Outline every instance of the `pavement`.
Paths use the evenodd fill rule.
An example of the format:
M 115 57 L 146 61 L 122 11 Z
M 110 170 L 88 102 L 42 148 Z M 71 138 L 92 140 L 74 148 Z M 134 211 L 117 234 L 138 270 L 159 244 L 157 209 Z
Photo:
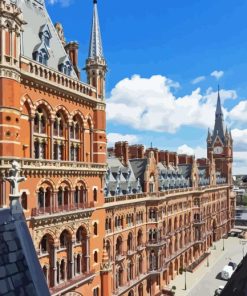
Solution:
M 220 273 L 225 265 L 227 265 L 230 260 L 238 264 L 239 264 L 243 257 L 243 252 L 247 251 L 247 245 L 243 248 L 242 244 L 240 239 L 236 237 L 229 237 L 228 239 L 224 239 L 224 251 L 223 248 L 223 239 L 215 243 L 212 248 L 210 248 L 211 253 L 208 258 L 208 260 L 203 261 L 199 267 L 192 273 L 186 271 L 186 291 L 185 288 L 185 274 L 179 275 L 170 283 L 169 288 L 176 286 L 175 296 L 213 296 L 216 289 L 220 286 L 225 286 L 226 281 L 220 279 Z

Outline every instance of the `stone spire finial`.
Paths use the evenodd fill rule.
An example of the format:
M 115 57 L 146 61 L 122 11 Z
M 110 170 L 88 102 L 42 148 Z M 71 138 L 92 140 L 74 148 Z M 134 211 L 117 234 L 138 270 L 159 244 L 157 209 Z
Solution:
M 89 54 L 88 58 L 92 59 L 99 58 L 104 58 L 103 51 L 101 35 L 99 21 L 97 5 L 97 0 L 94 0 L 93 3 L 94 4 L 93 13 L 92 27 L 90 43 L 89 50 Z
M 9 171 L 9 177 L 5 177 L 4 180 L 9 182 L 11 187 L 10 200 L 10 208 L 13 216 L 14 215 L 22 215 L 22 207 L 19 201 L 20 195 L 21 195 L 19 191 L 18 184 L 21 182 L 25 181 L 27 179 L 24 177 L 20 176 L 20 167 L 18 162 L 14 160 L 11 164 L 12 166 Z

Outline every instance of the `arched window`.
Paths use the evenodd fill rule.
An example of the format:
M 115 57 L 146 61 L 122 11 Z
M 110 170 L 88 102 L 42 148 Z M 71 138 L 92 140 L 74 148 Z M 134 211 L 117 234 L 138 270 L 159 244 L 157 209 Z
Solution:
M 98 252 L 96 250 L 94 253 L 94 262 L 97 263 L 98 261 Z
M 21 198 L 21 204 L 24 210 L 25 209 L 26 211 L 27 207 L 27 196 L 26 192 L 23 192 Z
M 95 187 L 93 190 L 93 197 L 95 202 L 97 202 L 97 190 Z
M 93 230 L 95 236 L 96 235 L 98 234 L 98 226 L 96 222 L 95 222 L 93 226 Z
M 60 248 L 67 248 L 69 244 L 70 240 L 70 236 L 67 230 L 65 230 L 61 233 L 60 238 Z
M 48 251 L 48 245 L 49 247 L 48 242 L 48 237 L 45 235 L 42 239 L 40 243 L 40 251 L 43 255 L 43 253 L 47 253 Z
M 44 48 L 40 48 L 33 53 L 33 59 L 38 62 L 42 64 L 47 65 L 47 64 L 49 57 L 48 51 L 43 47 Z
M 76 258 L 76 273 L 79 273 L 77 274 L 81 273 L 81 256 L 79 253 Z
M 60 280 L 63 281 L 65 280 L 65 262 L 63 259 L 60 264 Z
M 45 196 L 44 189 L 42 188 L 40 188 L 38 192 L 38 206 L 39 208 L 43 208 L 45 204 Z

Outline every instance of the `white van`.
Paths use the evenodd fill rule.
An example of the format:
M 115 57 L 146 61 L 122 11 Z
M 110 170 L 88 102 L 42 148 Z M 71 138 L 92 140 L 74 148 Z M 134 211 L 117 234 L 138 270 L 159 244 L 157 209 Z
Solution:
M 234 271 L 233 270 L 232 266 L 226 265 L 221 272 L 221 278 L 225 280 L 231 279 L 230 278 L 232 275 Z

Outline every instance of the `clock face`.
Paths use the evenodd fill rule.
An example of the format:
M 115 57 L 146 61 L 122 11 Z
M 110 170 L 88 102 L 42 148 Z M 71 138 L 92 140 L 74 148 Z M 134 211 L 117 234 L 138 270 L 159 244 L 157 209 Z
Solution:
M 219 146 L 215 146 L 217 147 L 214 147 L 214 153 L 217 154 L 221 154 L 223 152 L 223 148 Z

